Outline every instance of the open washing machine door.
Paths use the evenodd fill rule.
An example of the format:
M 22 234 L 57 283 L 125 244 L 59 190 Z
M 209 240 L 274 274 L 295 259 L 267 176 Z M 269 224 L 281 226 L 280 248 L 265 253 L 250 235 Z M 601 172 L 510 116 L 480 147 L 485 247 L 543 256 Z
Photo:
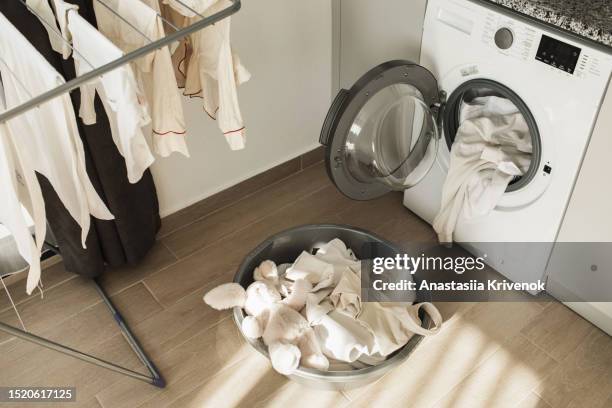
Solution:
M 444 94 L 439 92 L 436 79 L 426 68 L 408 61 L 398 60 L 384 63 L 370 70 L 348 90 L 342 89 L 335 98 L 325 120 L 319 142 L 326 147 L 326 167 L 330 178 L 341 192 L 350 198 L 358 200 L 367 200 L 379 197 L 391 191 L 403 191 L 419 183 L 430 170 L 435 161 L 440 139 L 439 120 L 444 101 Z

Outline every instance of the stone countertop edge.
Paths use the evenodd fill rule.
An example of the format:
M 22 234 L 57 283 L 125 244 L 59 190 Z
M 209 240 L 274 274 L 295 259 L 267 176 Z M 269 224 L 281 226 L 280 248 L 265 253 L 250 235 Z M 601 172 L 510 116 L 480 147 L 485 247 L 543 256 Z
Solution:
M 605 12 L 606 0 L 486 0 L 478 0 L 478 2 L 500 7 L 512 12 L 518 13 L 591 41 L 607 47 L 608 51 L 612 52 L 612 14 Z M 575 7 L 573 16 L 567 14 L 567 10 Z M 600 5 L 599 11 L 597 5 Z

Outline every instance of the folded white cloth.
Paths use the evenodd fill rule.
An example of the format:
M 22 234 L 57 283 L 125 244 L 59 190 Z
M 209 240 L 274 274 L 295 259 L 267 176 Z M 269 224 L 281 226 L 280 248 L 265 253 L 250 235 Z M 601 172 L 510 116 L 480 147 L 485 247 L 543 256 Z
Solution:
M 368 327 L 374 337 L 376 346 L 370 357 L 385 357 L 402 347 L 416 334 L 425 336 L 435 334 L 440 328 L 442 324 L 442 317 L 438 310 L 430 303 L 407 304 L 393 303 L 368 302 L 363 304 L 362 311 L 358 319 L 364 326 Z M 431 329 L 422 328 L 422 322 L 418 315 L 419 309 L 423 309 L 432 319 L 433 324 Z
M 321 289 L 332 287 L 336 285 L 340 278 L 339 274 L 336 273 L 334 265 L 322 260 L 306 251 L 303 251 L 292 266 L 285 271 L 285 278 L 295 281 L 301 279 L 309 281 L 313 286 L 312 291 L 316 292 Z
M 363 356 L 375 353 L 375 340 L 374 336 L 369 328 L 356 319 L 338 311 L 333 310 L 327 314 L 322 316 L 319 320 L 313 327 L 319 343 L 323 352 L 327 357 L 344 362 L 353 363 Z
M 331 264 L 336 268 L 344 266 L 351 268 L 352 271 L 358 273 L 361 269 L 361 263 L 355 256 L 351 249 L 347 248 L 344 242 L 337 238 L 330 241 L 326 244 L 320 247 L 316 252 L 316 257 Z
M 362 309 L 361 296 L 361 285 L 360 274 L 355 273 L 348 269 L 342 276 L 339 282 L 330 295 L 330 301 L 335 309 L 354 318 L 358 317 L 361 313 Z
M 461 110 L 461 122 L 451 149 L 449 170 L 442 191 L 441 208 L 434 220 L 433 226 L 441 242 L 452 242 L 455 228 L 459 219 L 472 219 L 489 214 L 496 206 L 514 177 L 523 175 L 528 169 L 531 162 L 532 146 L 529 128 L 523 116 L 511 101 L 497 96 L 475 98 L 470 104 L 464 103 Z

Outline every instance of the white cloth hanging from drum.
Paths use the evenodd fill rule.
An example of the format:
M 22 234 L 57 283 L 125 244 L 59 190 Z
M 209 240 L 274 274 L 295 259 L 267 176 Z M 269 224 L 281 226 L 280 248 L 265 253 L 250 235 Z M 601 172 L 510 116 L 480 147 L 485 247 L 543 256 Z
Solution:
M 529 128 L 523 116 L 510 100 L 496 96 L 478 97 L 461 107 L 461 121 L 451 148 L 449 169 L 442 191 L 441 208 L 434 220 L 433 226 L 438 235 L 440 242 L 452 242 L 454 229 L 460 219 L 469 220 L 489 214 L 499 202 L 513 178 L 525 174 L 531 163 L 532 144 Z

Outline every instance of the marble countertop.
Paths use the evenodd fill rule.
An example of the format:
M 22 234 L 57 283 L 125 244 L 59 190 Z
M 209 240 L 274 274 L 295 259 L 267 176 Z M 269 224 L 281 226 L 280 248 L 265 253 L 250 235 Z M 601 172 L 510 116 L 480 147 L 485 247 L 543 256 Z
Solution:
M 553 25 L 581 36 L 612 47 L 612 0 L 488 0 L 489 2 L 497 4 Z

